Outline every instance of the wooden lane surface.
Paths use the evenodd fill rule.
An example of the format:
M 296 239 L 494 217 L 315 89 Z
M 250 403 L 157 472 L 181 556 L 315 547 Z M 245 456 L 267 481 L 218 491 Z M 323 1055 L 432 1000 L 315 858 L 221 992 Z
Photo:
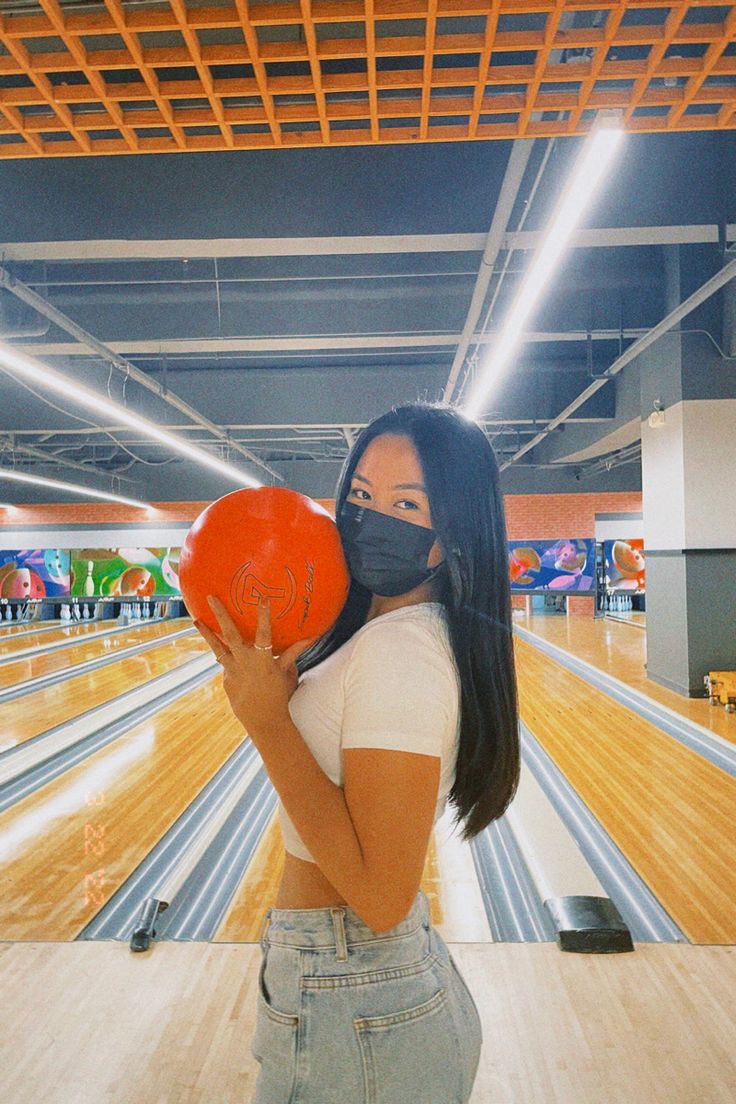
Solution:
M 81 713 L 111 701 L 119 695 L 142 685 L 160 675 L 166 674 L 190 660 L 208 651 L 208 646 L 198 632 L 192 636 L 168 642 L 163 638 L 159 646 L 129 657 L 121 657 L 119 661 L 97 670 L 83 673 L 0 706 L 0 742 L 2 750 L 19 745 L 52 727 L 70 720 Z
M 736 714 L 727 714 L 723 706 L 711 706 L 707 698 L 699 699 L 687 698 L 648 679 L 646 669 L 646 633 L 632 626 L 609 619 L 593 619 L 580 616 L 550 615 L 527 616 L 525 611 L 514 610 L 514 623 L 536 634 L 542 638 L 614 677 L 648 697 L 732 743 L 736 743 Z
M 191 625 L 190 618 L 172 620 L 168 619 L 154 624 L 131 628 L 114 635 L 96 638 L 92 637 L 77 644 L 43 655 L 23 658 L 0 667 L 0 687 L 6 688 L 54 672 L 70 669 L 80 663 L 97 658 L 110 656 L 134 645 L 159 639 L 164 640 L 169 636 Z
M 518 637 L 514 640 L 522 719 L 676 923 L 694 944 L 736 944 L 736 882 L 734 809 L 736 805 L 736 780 L 632 711 L 625 708 Z
M 222 687 L 222 675 L 217 675 L 61 775 L 0 814 L 0 863 L 3 873 L 3 892 L 0 896 L 0 940 L 73 941 L 150 852 L 246 736 L 243 727 L 234 717 Z M 104 833 L 104 853 L 101 857 L 96 847 L 86 847 L 89 825 Z
M 30 622 L 6 622 L 0 618 L 0 649 L 4 647 L 5 642 L 15 640 L 19 636 L 34 634 L 38 630 L 45 630 L 39 639 L 55 639 L 52 630 L 52 626 L 57 630 L 82 628 L 87 629 L 91 626 L 109 628 L 113 627 L 119 622 L 114 618 L 63 622 L 58 619 L 49 619 Z
M 246 736 L 241 725 L 233 717 L 218 675 L 46 786 L 0 815 L 0 853 L 6 890 L 0 902 L 0 940 L 72 940 L 135 869 Z M 216 937 L 218 941 L 257 941 L 266 908 L 275 904 L 284 863 L 284 849 L 279 820 L 274 813 Z M 430 899 L 434 923 L 441 924 L 449 917 L 454 931 L 469 940 L 488 938 L 476 889 L 472 903 L 477 916 L 464 918 L 448 899 L 456 889 L 468 902 L 474 871 L 467 854 L 458 856 L 456 841 L 443 861 L 433 832 L 421 885 Z M 143 662 L 150 677 L 171 668 L 173 652 L 178 660 L 207 649 L 199 634 L 112 666 L 109 679 L 104 671 L 79 678 L 80 691 L 85 678 L 90 683 L 84 705 L 86 709 L 105 698 L 138 680 Z M 100 869 L 100 858 L 85 852 L 85 824 L 100 824 L 100 810 L 85 803 L 91 792 L 103 795 L 105 853 L 103 895 L 92 904 L 86 900 L 85 878 Z M 50 697 L 56 687 L 38 694 L 42 706 L 35 725 L 46 726 L 52 714 L 56 723 L 76 711 L 72 701 Z
M 37 642 L 39 647 L 65 639 L 82 638 L 87 635 L 92 634 L 102 628 L 114 628 L 118 622 L 114 619 L 109 619 L 102 621 L 87 621 L 68 623 L 59 622 L 53 630 L 45 631 L 39 635 L 31 632 L 27 628 L 24 632 L 0 634 L 0 656 L 5 657 L 17 652 L 35 646 Z M 38 628 L 45 628 L 44 623 L 39 623 Z

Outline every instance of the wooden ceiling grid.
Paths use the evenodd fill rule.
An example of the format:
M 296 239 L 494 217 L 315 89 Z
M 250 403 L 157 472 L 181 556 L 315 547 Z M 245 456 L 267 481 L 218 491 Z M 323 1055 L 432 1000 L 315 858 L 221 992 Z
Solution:
M 436 141 L 505 139 L 585 134 L 600 108 L 621 108 L 629 132 L 736 129 L 736 2 L 717 6 L 656 0 L 333 0 L 213 1 L 162 0 L 153 9 L 127 8 L 123 0 L 104 0 L 79 12 L 54 0 L 38 0 L 38 14 L 0 14 L 0 158 L 17 158 Z M 565 26 L 562 19 L 575 13 L 586 26 Z M 552 51 L 566 51 L 562 60 L 551 61 Z

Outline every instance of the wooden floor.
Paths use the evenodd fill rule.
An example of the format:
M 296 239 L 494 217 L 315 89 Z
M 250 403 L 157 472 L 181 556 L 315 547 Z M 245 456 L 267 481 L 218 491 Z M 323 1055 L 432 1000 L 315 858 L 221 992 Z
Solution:
M 498 945 L 463 944 L 450 947 L 478 1005 L 483 1024 L 483 1047 L 471 1104 L 732 1104 L 736 1097 L 736 1056 L 733 995 L 736 990 L 736 948 L 641 944 L 634 953 L 613 955 L 564 954 L 550 943 Z M 259 1067 L 250 1054 L 260 948 L 245 944 L 162 943 L 147 954 L 133 955 L 123 943 L 95 942 L 82 944 L 0 944 L 0 978 L 4 1012 L 0 1048 L 0 1095 L 5 1104 L 126 1104 L 250 1104 Z
M 733 778 L 517 637 L 516 650 L 522 718 L 694 945 L 637 943 L 634 954 L 563 954 L 555 944 L 489 943 L 469 847 L 432 837 L 421 885 L 431 902 L 433 923 L 452 950 L 482 1012 L 485 1044 L 471 1104 L 639 1104 L 717 1104 L 736 1101 L 736 947 Z M 100 863 L 80 845 L 89 816 L 88 787 L 105 780 L 105 901 L 115 893 L 245 737 L 231 716 L 218 675 L 0 814 L 0 980 L 4 1029 L 0 1035 L 0 1099 L 4 1104 L 110 1102 L 250 1102 L 258 1067 L 248 1051 L 254 1023 L 259 934 L 265 908 L 274 903 L 285 856 L 277 817 L 267 828 L 220 928 L 211 943 L 155 943 L 148 953 L 135 955 L 123 941 L 74 941 L 102 904 L 85 897 L 84 880 Z M 3 745 L 24 743 L 49 727 L 178 666 L 207 648 L 197 635 L 166 641 L 184 621 L 147 626 L 0 668 L 19 681 L 76 661 L 149 639 L 161 640 L 154 649 L 0 707 Z M 627 623 L 516 613 L 517 622 L 729 739 L 736 739 L 736 717 L 645 682 L 645 633 Z

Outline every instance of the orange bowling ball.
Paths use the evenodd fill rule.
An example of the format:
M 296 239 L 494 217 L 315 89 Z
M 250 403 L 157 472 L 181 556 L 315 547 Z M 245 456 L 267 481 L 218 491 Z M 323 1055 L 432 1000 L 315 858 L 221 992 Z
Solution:
M 270 597 L 273 655 L 277 656 L 294 643 L 323 635 L 336 621 L 349 593 L 350 578 L 337 526 L 328 512 L 311 498 L 286 488 L 263 487 L 233 491 L 212 503 L 196 518 L 182 545 L 179 568 L 179 583 L 189 614 L 223 638 L 220 626 L 206 599 L 211 594 L 222 600 L 246 643 L 254 643 L 259 597 Z

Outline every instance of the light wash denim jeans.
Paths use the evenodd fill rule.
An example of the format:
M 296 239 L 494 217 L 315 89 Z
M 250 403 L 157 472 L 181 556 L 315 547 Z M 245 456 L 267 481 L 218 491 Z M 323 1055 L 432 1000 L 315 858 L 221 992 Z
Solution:
M 431 924 L 428 898 L 420 889 L 407 918 L 386 933 L 374 933 L 349 906 L 312 909 L 267 909 L 261 941 L 262 954 L 257 987 L 257 1020 L 250 1053 L 261 1064 L 252 1104 L 467 1104 L 477 1072 L 482 1042 L 481 1020 L 475 1002 L 444 941 Z

